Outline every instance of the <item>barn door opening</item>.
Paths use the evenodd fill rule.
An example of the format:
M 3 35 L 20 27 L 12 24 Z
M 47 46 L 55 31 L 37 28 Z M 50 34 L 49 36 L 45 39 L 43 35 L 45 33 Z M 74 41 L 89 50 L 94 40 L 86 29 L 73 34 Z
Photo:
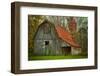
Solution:
M 71 53 L 71 47 L 69 46 L 65 47 L 62 47 L 62 51 L 64 55 L 72 54 Z

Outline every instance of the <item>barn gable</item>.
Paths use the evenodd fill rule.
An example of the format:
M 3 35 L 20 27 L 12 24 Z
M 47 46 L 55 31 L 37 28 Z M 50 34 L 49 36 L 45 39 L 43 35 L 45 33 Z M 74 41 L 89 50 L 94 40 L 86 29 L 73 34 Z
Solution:
M 34 39 L 34 54 L 37 55 L 60 55 L 61 53 L 60 45 L 59 40 L 57 36 L 57 32 L 55 30 L 54 24 L 53 24 L 47 20 L 46 20 L 41 24 L 39 25 L 41 26 L 39 26 L 35 36 Z

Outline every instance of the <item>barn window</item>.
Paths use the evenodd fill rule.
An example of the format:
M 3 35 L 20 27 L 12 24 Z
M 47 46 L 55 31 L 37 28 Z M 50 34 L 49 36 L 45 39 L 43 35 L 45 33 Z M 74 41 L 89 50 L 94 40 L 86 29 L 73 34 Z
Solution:
M 49 45 L 49 41 L 45 41 L 45 45 Z

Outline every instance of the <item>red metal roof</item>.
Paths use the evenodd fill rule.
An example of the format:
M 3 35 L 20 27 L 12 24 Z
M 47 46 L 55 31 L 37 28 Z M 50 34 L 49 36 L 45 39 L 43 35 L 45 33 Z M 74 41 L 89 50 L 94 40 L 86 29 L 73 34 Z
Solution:
M 62 27 L 61 26 L 57 26 L 55 27 L 57 32 L 57 33 L 59 37 L 60 38 L 65 41 L 65 42 L 73 47 L 75 47 L 80 48 L 80 47 L 76 42 L 72 35 Z

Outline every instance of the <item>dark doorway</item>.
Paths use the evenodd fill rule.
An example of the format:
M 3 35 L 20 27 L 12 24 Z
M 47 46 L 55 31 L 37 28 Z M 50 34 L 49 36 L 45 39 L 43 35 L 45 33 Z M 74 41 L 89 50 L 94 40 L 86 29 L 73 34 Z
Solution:
M 65 47 L 62 47 L 62 53 L 64 53 L 66 55 L 71 54 L 71 47 L 69 46 Z

